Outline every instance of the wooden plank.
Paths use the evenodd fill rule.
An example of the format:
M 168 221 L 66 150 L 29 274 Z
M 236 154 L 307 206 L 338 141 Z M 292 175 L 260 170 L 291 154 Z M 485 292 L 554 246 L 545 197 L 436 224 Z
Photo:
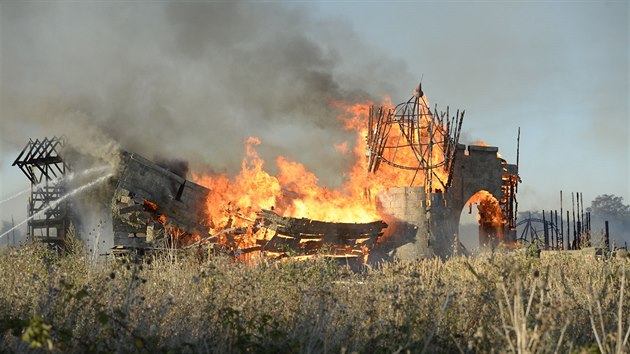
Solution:
M 142 211 L 144 208 L 142 204 L 131 205 L 133 206 L 124 207 L 120 208 L 119 211 L 120 214 L 125 214 L 133 212 Z
M 319 241 L 312 241 L 300 242 L 300 240 L 295 238 L 275 236 L 270 240 L 258 240 L 256 241 L 263 251 L 277 252 L 280 253 L 293 251 L 302 254 L 308 254 L 317 252 L 323 245 L 323 242 Z
M 122 232 L 114 232 L 114 243 L 116 246 L 120 246 L 136 248 L 145 248 L 149 246 L 146 242 L 144 237 L 128 237 L 128 233 Z
M 377 221 L 369 223 L 338 223 L 317 221 L 305 218 L 299 218 L 283 217 L 270 210 L 263 210 L 258 214 L 263 220 L 263 224 L 267 227 L 275 229 L 282 234 L 302 239 L 322 239 L 326 242 L 335 243 L 340 243 L 346 240 L 370 237 L 377 237 L 381 234 L 381 230 L 388 225 L 382 221 Z

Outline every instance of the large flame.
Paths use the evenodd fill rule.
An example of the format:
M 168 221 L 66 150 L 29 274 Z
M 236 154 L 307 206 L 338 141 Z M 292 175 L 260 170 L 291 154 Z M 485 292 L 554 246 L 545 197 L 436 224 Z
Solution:
M 477 204 L 479 214 L 477 216 L 481 230 L 483 230 L 484 234 L 494 239 L 504 241 L 504 232 L 507 221 L 503 218 L 502 211 L 498 200 L 490 193 L 484 190 L 481 190 L 471 197 L 468 201 L 469 204 Z
M 343 120 L 346 129 L 356 131 L 355 154 L 355 163 L 351 168 L 346 181 L 340 188 L 334 189 L 320 186 L 317 176 L 300 163 L 279 155 L 275 161 L 279 171 L 276 177 L 271 175 L 263 168 L 265 163 L 255 149 L 261 142 L 259 138 L 251 137 L 246 141 L 246 152 L 242 161 L 240 174 L 231 179 L 224 175 L 200 175 L 193 173 L 193 180 L 211 190 L 207 203 L 208 214 L 213 232 L 233 225 L 235 216 L 250 221 L 256 218 L 255 213 L 262 209 L 274 209 L 284 216 L 301 217 L 333 222 L 368 222 L 378 220 L 379 216 L 373 203 L 366 199 L 365 190 L 375 186 L 365 172 L 365 142 L 364 137 L 368 110 L 372 102 L 342 106 L 338 103 L 332 103 L 343 111 L 339 118 Z M 348 153 L 348 142 L 341 142 L 334 147 L 341 154 Z
M 339 119 L 343 122 L 345 129 L 355 132 L 354 148 L 350 151 L 351 142 L 340 142 L 333 147 L 340 154 L 352 153 L 355 161 L 346 174 L 346 181 L 337 189 L 320 186 L 317 176 L 300 163 L 281 156 L 276 158 L 275 163 L 279 172 L 275 177 L 264 170 L 265 163 L 255 148 L 262 143 L 259 138 L 251 137 L 246 141 L 246 152 L 242 161 L 240 173 L 234 179 L 224 175 L 192 174 L 195 182 L 209 188 L 211 192 L 207 201 L 207 209 L 212 233 L 226 228 L 239 226 L 239 219 L 242 226 L 255 220 L 257 211 L 264 209 L 273 209 L 282 216 L 301 217 L 330 222 L 348 222 L 363 223 L 382 219 L 379 215 L 372 198 L 381 190 L 394 186 L 409 185 L 415 174 L 414 185 L 420 185 L 424 182 L 422 171 L 409 171 L 385 165 L 375 173 L 367 173 L 366 143 L 369 110 L 375 103 L 369 102 L 347 104 L 335 101 L 330 104 L 340 112 Z M 411 149 L 398 149 L 396 161 L 411 166 L 418 166 L 418 160 Z M 397 142 L 401 136 L 401 131 L 393 127 L 388 139 L 388 144 Z M 384 110 L 393 110 L 393 106 L 387 97 L 382 105 Z M 435 171 L 446 181 L 447 171 Z

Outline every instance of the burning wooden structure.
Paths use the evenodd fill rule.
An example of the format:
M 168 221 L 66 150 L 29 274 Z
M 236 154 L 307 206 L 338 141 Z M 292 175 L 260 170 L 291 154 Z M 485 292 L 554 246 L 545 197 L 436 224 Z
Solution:
M 446 191 L 450 185 L 453 172 L 456 148 L 458 143 L 465 111 L 458 111 L 451 117 L 448 106 L 446 112 L 438 111 L 437 106 L 432 110 L 429 106 L 420 84 L 414 92 L 413 96 L 406 102 L 400 103 L 393 109 L 377 108 L 371 107 L 369 113 L 367 141 L 368 173 L 377 173 L 382 162 L 399 170 L 411 171 L 409 185 L 423 185 L 427 193 L 431 193 L 434 189 Z
M 120 247 L 142 248 L 153 247 L 179 247 L 194 241 L 199 237 L 207 233 L 208 227 L 204 210 L 205 203 L 209 190 L 188 180 L 166 169 L 135 153 L 123 153 L 121 160 L 122 167 L 112 201 L 114 245 Z
M 379 237 L 383 235 L 382 230 L 388 226 L 382 220 L 369 223 L 341 223 L 325 222 L 302 218 L 283 217 L 270 210 L 262 210 L 259 214 L 259 226 L 264 228 L 271 232 L 271 237 L 265 237 L 257 241 L 261 251 L 285 255 L 293 253 L 301 255 L 312 255 L 324 249 L 329 256 L 338 257 L 367 257 L 369 251 L 374 245 Z
M 205 188 L 156 166 L 152 163 L 135 155 L 128 159 L 116 193 L 114 211 L 119 220 L 115 222 L 116 244 L 134 247 L 160 246 L 193 247 L 208 246 L 237 256 L 258 253 L 274 257 L 283 257 L 287 255 L 309 256 L 324 250 L 329 256 L 364 257 L 373 250 L 390 258 L 415 259 L 434 255 L 447 256 L 452 253 L 457 237 L 460 213 L 469 199 L 481 190 L 498 203 L 489 219 L 493 222 L 481 222 L 480 242 L 513 242 L 517 206 L 518 166 L 509 164 L 499 156 L 497 147 L 477 145 L 466 146 L 459 144 L 464 111 L 443 112 L 430 108 L 420 85 L 410 99 L 394 107 L 370 108 L 365 120 L 367 135 L 362 137 L 366 150 L 365 166 L 369 177 L 378 182 L 365 189 L 365 200 L 355 199 L 354 204 L 371 204 L 375 213 L 363 223 L 315 220 L 303 217 L 288 217 L 281 212 L 291 208 L 293 195 L 301 195 L 302 179 L 284 186 L 274 185 L 274 178 L 257 169 L 262 163 L 253 150 L 253 145 L 260 141 L 249 138 L 247 150 L 253 161 L 245 161 L 243 166 L 253 166 L 241 179 L 252 178 L 251 184 L 245 183 L 238 190 L 227 188 L 220 199 L 212 182 Z M 237 193 L 260 193 L 266 195 L 259 202 L 239 205 Z M 272 183 L 258 192 L 258 182 L 262 180 Z M 327 208 L 325 204 L 311 204 L 311 208 Z M 264 210 L 275 204 L 280 207 L 276 210 Z M 258 195 L 247 195 L 246 201 Z
M 382 221 L 367 223 L 326 222 L 305 218 L 283 217 L 273 211 L 264 209 L 257 213 L 258 217 L 254 220 L 246 219 L 250 224 L 246 227 L 227 227 L 216 233 L 201 239 L 184 247 L 189 248 L 207 245 L 213 250 L 237 256 L 241 256 L 256 253 L 266 258 L 283 258 L 291 256 L 304 257 L 319 256 L 337 258 L 361 258 L 363 264 L 367 260 L 367 256 L 378 240 L 387 224 Z M 237 218 L 245 219 L 242 215 L 236 215 Z
M 308 256 L 322 252 L 334 257 L 363 257 L 374 252 L 403 259 L 417 259 L 434 255 L 449 256 L 457 239 L 460 213 L 471 197 L 480 191 L 485 191 L 498 201 L 500 208 L 494 208 L 498 223 L 487 228 L 487 238 L 511 242 L 517 209 L 518 165 L 508 164 L 498 153 L 498 147 L 459 144 L 464 111 L 442 112 L 431 108 L 419 85 L 410 99 L 394 107 L 361 107 L 354 112 L 352 128 L 357 132 L 356 161 L 349 174 L 353 178 L 343 191 L 331 191 L 317 185 L 317 177 L 300 165 L 280 156 L 276 161 L 281 172 L 278 177 L 268 175 L 262 168 L 262 162 L 253 147 L 261 142 L 255 137 L 248 138 L 241 173 L 232 184 L 225 176 L 210 176 L 209 180 L 196 179 L 197 183 L 185 179 L 186 175 L 155 163 L 134 153 L 122 153 L 115 180 L 116 187 L 110 202 L 113 216 L 113 246 L 125 248 L 156 248 L 207 247 L 224 250 L 236 256 L 259 253 L 274 257 L 291 255 Z M 17 158 L 16 163 L 35 184 L 40 182 L 29 173 L 43 162 L 60 163 L 52 155 L 43 160 L 39 157 L 40 148 L 26 146 L 33 152 Z M 63 164 L 57 172 L 65 172 Z
M 283 217 L 270 210 L 261 210 L 256 220 L 247 220 L 246 227 L 232 227 L 231 222 L 215 233 L 209 234 L 211 227 L 205 211 L 206 200 L 212 191 L 186 179 L 134 153 L 123 153 L 122 167 L 112 202 L 114 241 L 117 250 L 133 248 L 143 249 L 208 247 L 236 256 L 258 252 L 270 257 L 305 256 L 321 253 L 333 257 L 358 257 L 367 255 L 368 251 L 376 242 L 386 224 L 380 221 L 369 223 L 335 223 L 299 218 Z M 237 218 L 244 219 L 241 215 L 233 214 Z

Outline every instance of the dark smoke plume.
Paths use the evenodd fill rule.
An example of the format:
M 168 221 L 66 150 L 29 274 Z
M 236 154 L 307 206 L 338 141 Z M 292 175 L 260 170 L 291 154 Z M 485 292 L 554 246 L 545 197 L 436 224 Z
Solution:
M 332 145 L 354 138 L 344 130 L 331 101 L 355 102 L 370 99 L 378 101 L 384 92 L 395 94 L 392 83 L 405 76 L 405 67 L 389 68 L 387 58 L 381 58 L 357 40 L 351 29 L 334 22 L 323 23 L 308 16 L 304 7 L 267 3 L 221 2 L 195 3 L 120 3 L 104 2 L 82 3 L 32 3 L 10 2 L 1 4 L 2 56 L 1 88 L 2 116 L 1 142 L 3 149 L 18 148 L 29 138 L 63 133 L 78 151 L 116 164 L 119 149 L 137 152 L 149 158 L 186 158 L 194 170 L 235 172 L 239 168 L 245 139 L 250 136 L 262 138 L 261 154 L 270 162 L 278 153 L 304 163 L 329 184 L 337 184 L 351 157 L 339 156 Z
M 188 161 L 183 160 L 179 159 L 168 159 L 156 158 L 155 163 L 159 166 L 185 179 L 187 176 L 189 169 L 189 165 Z

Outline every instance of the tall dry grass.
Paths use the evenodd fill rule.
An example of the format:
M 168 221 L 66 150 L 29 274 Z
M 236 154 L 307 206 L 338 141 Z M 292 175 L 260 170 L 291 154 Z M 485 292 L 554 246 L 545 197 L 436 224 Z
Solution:
M 96 267 L 80 256 L 58 256 L 37 244 L 0 253 L 0 352 L 86 352 L 103 353 L 290 352 L 319 353 L 381 352 L 385 353 L 498 352 L 538 353 L 543 352 L 629 352 L 628 331 L 630 320 L 627 280 L 630 264 L 627 260 L 585 258 L 560 254 L 539 259 L 517 252 L 468 258 L 459 257 L 445 261 L 434 259 L 407 263 L 399 262 L 385 264 L 380 268 L 356 272 L 327 259 L 246 266 L 225 257 L 215 257 L 202 261 L 195 255 L 162 256 L 111 262 Z

